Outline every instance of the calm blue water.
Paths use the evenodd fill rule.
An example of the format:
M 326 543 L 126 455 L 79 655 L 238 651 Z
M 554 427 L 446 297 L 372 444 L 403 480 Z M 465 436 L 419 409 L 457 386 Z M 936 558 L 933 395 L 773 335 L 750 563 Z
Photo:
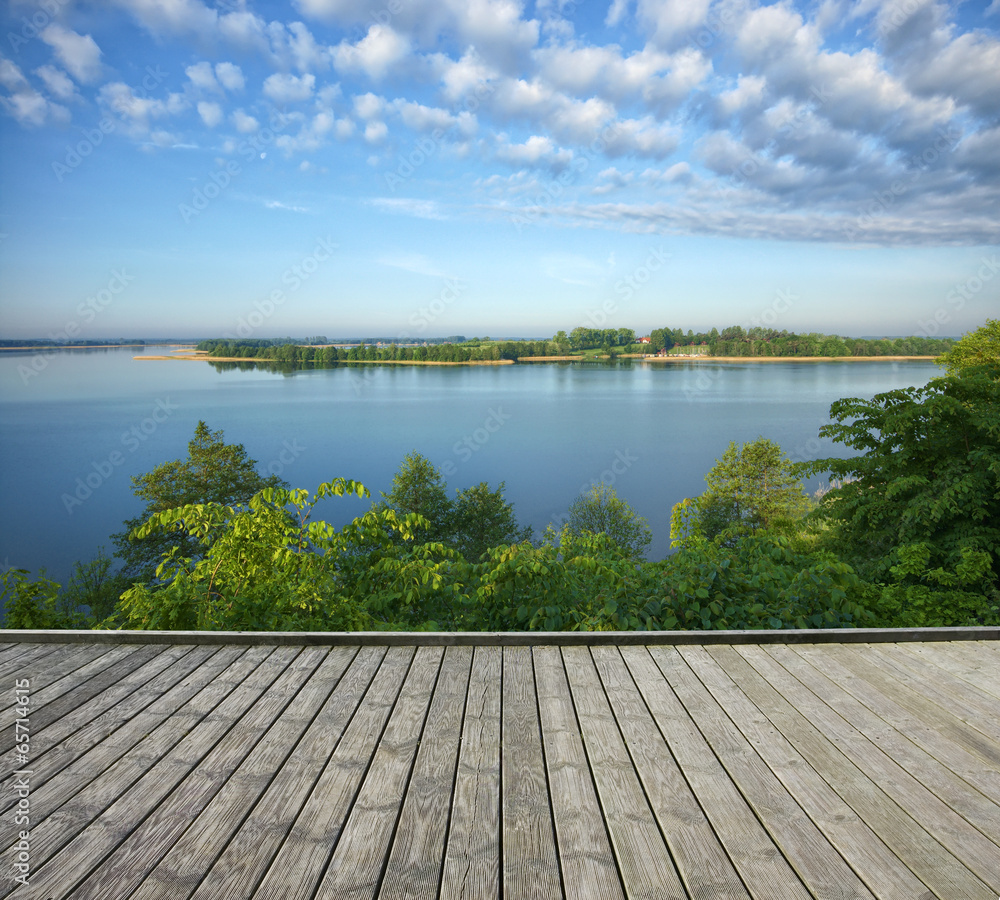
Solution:
M 503 481 L 521 521 L 539 530 L 564 515 L 573 499 L 594 481 L 606 480 L 650 522 L 654 536 L 651 559 L 667 554 L 671 505 L 704 489 L 703 477 L 732 439 L 741 442 L 763 435 L 775 440 L 796 460 L 846 453 L 817 435 L 833 400 L 925 383 L 940 372 L 932 363 L 819 363 L 632 365 L 542 364 L 494 367 L 379 367 L 307 371 L 285 376 L 261 370 L 218 372 L 206 363 L 134 361 L 135 348 L 61 352 L 46 359 L 22 352 L 0 354 L 0 492 L 0 565 L 47 569 L 51 577 L 64 580 L 76 559 L 89 559 L 127 517 L 139 514 L 144 504 L 132 495 L 129 476 L 145 473 L 163 461 L 184 457 L 198 420 L 224 432 L 227 442 L 244 444 L 252 458 L 296 487 L 312 488 L 338 475 L 363 482 L 375 496 L 388 489 L 404 454 L 417 449 L 443 470 L 450 489 Z M 367 509 L 367 501 L 329 501 L 321 515 L 339 526 Z

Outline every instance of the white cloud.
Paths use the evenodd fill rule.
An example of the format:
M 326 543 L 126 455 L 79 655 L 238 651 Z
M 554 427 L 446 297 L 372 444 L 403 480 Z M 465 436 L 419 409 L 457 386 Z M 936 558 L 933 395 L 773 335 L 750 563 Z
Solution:
M 0 83 L 10 91 L 15 91 L 30 88 L 30 85 L 20 69 L 14 62 L 6 58 L 0 57 Z
M 343 40 L 333 51 L 334 63 L 338 70 L 345 72 L 363 72 L 371 79 L 378 80 L 384 77 L 390 70 L 407 57 L 410 51 L 409 42 L 390 28 L 374 25 L 369 30 L 366 36 L 355 44 Z
M 263 89 L 264 94 L 277 103 L 282 104 L 301 102 L 308 99 L 312 94 L 315 83 L 315 76 L 309 74 L 298 77 L 288 74 L 275 73 L 265 79 Z
M 727 116 L 741 111 L 750 106 L 759 106 L 765 97 L 766 79 L 758 75 L 739 75 L 736 88 L 720 93 L 717 102 L 721 113 Z
M 366 141 L 371 144 L 377 144 L 382 142 L 387 138 L 388 130 L 384 122 L 378 121 L 370 121 L 365 125 L 364 136 Z
M 219 92 L 221 89 L 219 83 L 217 82 L 210 63 L 205 61 L 186 67 L 185 73 L 193 86 L 200 91 L 211 92 Z
M 627 13 L 628 9 L 628 0 L 612 0 L 604 21 L 607 26 L 614 27 L 618 25 Z
M 239 66 L 230 62 L 221 62 L 215 65 L 215 73 L 218 80 L 228 91 L 240 91 L 244 89 L 245 83 L 243 74 Z
M 208 8 L 198 0 L 117 0 L 117 4 L 127 10 L 147 31 L 156 36 L 180 34 L 209 35 L 214 33 L 219 17 L 217 12 Z
M 418 218 L 434 220 L 443 220 L 447 218 L 437 201 L 412 198 L 372 198 L 368 203 L 378 209 L 395 214 L 406 215 Z
M 67 107 L 49 101 L 34 89 L 27 80 L 18 66 L 10 60 L 0 57 L 0 83 L 12 93 L 7 97 L 0 96 L 0 107 L 23 126 L 30 127 L 39 127 L 49 122 L 65 124 L 71 119 Z
M 197 110 L 204 124 L 210 128 L 214 128 L 223 120 L 223 112 L 221 107 L 218 103 L 201 101 L 197 105 Z
M 53 47 L 56 56 L 77 81 L 86 84 L 92 83 L 100 77 L 101 69 L 101 50 L 90 35 L 81 35 L 56 23 L 47 26 L 39 35 L 43 41 Z
M 645 26 L 653 41 L 662 46 L 677 44 L 689 33 L 705 21 L 711 0 L 638 0 L 637 9 L 637 17 Z
M 67 101 L 80 99 L 73 81 L 61 70 L 49 65 L 45 65 L 36 69 L 35 73 L 41 78 L 50 94 L 60 100 Z
M 232 113 L 231 118 L 236 129 L 241 133 L 247 134 L 259 130 L 259 124 L 258 120 L 241 109 L 237 109 Z
M 166 100 L 141 96 L 128 85 L 122 82 L 114 82 L 102 86 L 97 94 L 99 102 L 117 116 L 126 122 L 129 132 L 134 136 L 143 136 L 148 134 L 153 120 L 164 118 L 180 114 L 189 107 L 187 99 L 179 93 L 168 94 Z
M 378 117 L 382 115 L 385 105 L 384 99 L 370 92 L 355 97 L 353 102 L 357 115 L 364 119 L 370 119 Z
M 521 144 L 510 143 L 506 135 L 500 134 L 495 152 L 496 158 L 511 165 L 546 166 L 559 169 L 564 168 L 572 161 L 573 155 L 571 151 L 558 148 L 548 136 L 533 135 Z

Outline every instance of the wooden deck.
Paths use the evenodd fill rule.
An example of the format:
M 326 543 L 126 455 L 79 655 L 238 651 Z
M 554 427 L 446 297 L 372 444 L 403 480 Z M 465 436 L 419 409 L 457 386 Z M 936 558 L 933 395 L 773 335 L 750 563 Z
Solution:
M 189 898 L 434 898 L 859 898 L 995 900 L 1000 896 L 1000 641 L 989 640 L 800 643 L 639 644 L 574 642 L 463 645 L 421 636 L 421 643 L 238 643 L 203 635 L 197 642 L 32 642 L 0 632 L 3 780 L 0 789 L 0 896 L 19 898 Z M 17 678 L 30 682 L 30 752 L 17 760 L 12 702 Z M 19 849 L 18 809 L 30 815 L 28 850 Z M 19 851 L 29 860 L 28 887 L 14 882 Z

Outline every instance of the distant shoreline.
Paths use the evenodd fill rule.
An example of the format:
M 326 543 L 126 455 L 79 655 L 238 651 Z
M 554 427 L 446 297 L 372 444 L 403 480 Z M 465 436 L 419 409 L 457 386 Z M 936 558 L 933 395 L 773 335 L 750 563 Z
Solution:
M 147 344 L 135 343 L 127 343 L 125 344 L 94 344 L 84 345 L 42 344 L 26 346 L 0 346 L 0 351 L 41 351 L 79 349 L 113 349 L 129 347 L 137 347 L 152 346 Z M 169 345 L 152 345 L 153 346 L 178 346 L 171 344 Z
M 763 363 L 778 362 L 844 362 L 899 361 L 934 361 L 938 356 L 842 356 L 838 357 L 816 356 L 798 357 L 794 356 L 770 357 L 716 357 L 705 355 L 693 355 L 691 356 L 669 356 L 663 357 L 653 356 L 645 357 L 640 361 L 647 362 L 720 362 L 732 363 L 759 362 Z
M 254 357 L 212 357 L 201 351 L 182 351 L 186 353 L 196 353 L 200 355 L 148 355 L 134 356 L 133 360 L 171 361 L 233 362 L 272 365 L 280 365 L 285 361 L 273 359 Z M 459 362 L 451 361 L 391 360 L 338 360 L 335 364 L 394 365 L 460 366 L 505 365 L 513 364 L 513 360 L 476 360 Z
M 817 356 L 715 357 L 701 354 L 688 356 L 643 356 L 624 353 L 617 358 L 626 358 L 648 363 L 766 363 L 823 362 L 866 362 L 933 361 L 939 357 L 933 356 L 898 355 L 886 356 L 851 356 L 831 357 Z M 146 355 L 134 356 L 133 360 L 164 361 L 177 361 L 231 362 L 270 365 L 282 364 L 281 360 L 257 357 L 210 357 L 205 351 L 183 349 L 172 355 Z M 338 360 L 335 364 L 450 366 L 486 366 L 515 364 L 513 359 L 495 360 L 443 361 L 419 360 Z M 533 357 L 522 357 L 516 362 L 588 362 L 609 360 L 607 356 L 582 357 L 578 356 L 537 356 Z

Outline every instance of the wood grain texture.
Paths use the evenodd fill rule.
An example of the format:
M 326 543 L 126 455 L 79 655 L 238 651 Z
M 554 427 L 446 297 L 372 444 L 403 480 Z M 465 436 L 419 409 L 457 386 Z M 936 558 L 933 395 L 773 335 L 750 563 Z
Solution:
M 502 651 L 500 647 L 476 647 L 474 653 L 465 704 L 464 723 L 451 808 L 451 816 L 439 900 L 476 900 L 483 897 L 498 897 L 500 891 L 500 778 Z
M 589 900 L 593 898 L 620 898 L 624 896 L 620 878 L 583 742 L 559 647 L 543 647 L 534 648 L 533 655 L 541 728 L 560 863 L 567 900 Z
M 532 650 L 528 647 L 504 647 L 503 653 L 501 812 L 502 820 L 502 889 L 504 900 L 547 900 L 563 896 L 542 744 L 532 661 Z
M 469 687 L 472 647 L 451 647 L 446 649 L 390 851 L 378 897 L 390 900 L 435 900 L 438 894 L 444 858 L 450 802 L 454 787 L 465 701 Z
M 566 647 L 563 651 L 567 673 L 596 786 L 627 896 L 655 896 L 680 899 L 686 896 L 668 847 L 663 838 L 630 758 L 588 648 Z
M 444 650 L 439 647 L 421 647 L 417 651 L 405 682 L 346 822 L 330 863 L 315 895 L 316 900 L 362 900 L 376 895 L 419 747 L 432 693 L 438 678 Z
M 1000 879 L 1000 644 L 994 640 L 887 640 L 859 632 L 840 642 L 785 633 L 762 641 L 647 636 L 523 635 L 437 641 L 426 635 L 349 642 L 336 635 L 268 643 L 253 635 L 180 641 L 164 632 L 151 640 L 0 642 L 0 670 L 38 672 L 38 715 L 31 714 L 31 889 L 0 879 L 0 897 L 159 900 L 232 900 L 564 898 L 606 900 L 654 897 L 807 900 L 997 900 Z M 0 772 L 0 868 L 11 872 L 18 836 L 14 813 L 24 786 L 11 767 Z

